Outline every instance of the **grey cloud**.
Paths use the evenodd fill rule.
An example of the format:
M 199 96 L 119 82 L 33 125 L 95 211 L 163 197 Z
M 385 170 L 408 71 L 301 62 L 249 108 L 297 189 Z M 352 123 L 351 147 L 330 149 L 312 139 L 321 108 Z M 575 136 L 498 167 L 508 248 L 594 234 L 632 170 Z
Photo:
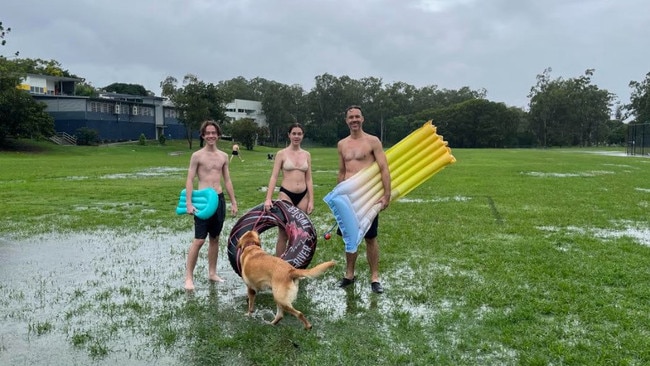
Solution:
M 474 89 L 485 88 L 490 99 L 517 106 L 526 106 L 528 89 L 535 84 L 535 76 L 548 67 L 553 67 L 552 77 L 578 77 L 588 68 L 595 68 L 594 83 L 628 101 L 630 80 L 643 80 L 648 71 L 650 3 L 643 0 L 541 0 L 537 1 L 505 0 L 480 1 L 476 0 L 322 0 L 314 1 L 290 0 L 244 1 L 240 0 L 94 1 L 73 0 L 61 3 L 44 0 L 7 0 L 0 21 L 12 28 L 8 45 L 0 50 L 4 55 L 20 50 L 22 57 L 55 59 L 72 72 L 84 77 L 96 86 L 104 86 L 113 82 L 138 83 L 159 94 L 159 83 L 167 76 L 182 77 L 189 72 L 210 83 L 242 76 L 249 78 L 260 77 L 288 84 L 300 84 L 308 90 L 313 86 L 314 77 L 325 73 L 356 78 L 378 77 L 387 82 L 403 81 L 417 86 L 434 85 L 449 89 L 467 86 Z

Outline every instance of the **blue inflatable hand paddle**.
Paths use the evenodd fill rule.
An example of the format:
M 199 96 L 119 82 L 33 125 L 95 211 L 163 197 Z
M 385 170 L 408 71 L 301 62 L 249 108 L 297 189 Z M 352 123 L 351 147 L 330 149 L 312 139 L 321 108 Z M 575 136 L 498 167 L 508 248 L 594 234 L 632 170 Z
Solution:
M 192 204 L 197 210 L 194 215 L 204 220 L 210 218 L 217 210 L 219 201 L 217 192 L 213 188 L 209 187 L 204 189 L 192 191 Z M 186 199 L 186 191 L 184 188 L 180 193 L 178 204 L 176 210 L 176 214 L 180 215 L 187 214 Z

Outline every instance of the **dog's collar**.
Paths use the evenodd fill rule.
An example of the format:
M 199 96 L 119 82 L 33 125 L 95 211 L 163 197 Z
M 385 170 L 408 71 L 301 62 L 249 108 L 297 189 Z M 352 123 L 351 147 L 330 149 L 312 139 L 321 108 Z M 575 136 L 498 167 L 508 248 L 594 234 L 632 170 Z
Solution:
M 250 241 L 245 244 L 241 246 L 241 248 L 242 250 L 249 246 L 259 246 L 254 242 Z

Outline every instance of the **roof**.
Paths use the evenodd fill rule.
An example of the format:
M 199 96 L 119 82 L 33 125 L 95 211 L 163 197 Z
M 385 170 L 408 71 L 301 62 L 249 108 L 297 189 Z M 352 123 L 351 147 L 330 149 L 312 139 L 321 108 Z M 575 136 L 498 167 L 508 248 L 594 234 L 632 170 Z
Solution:
M 48 80 L 57 81 L 69 81 L 78 82 L 82 82 L 85 80 L 82 78 L 76 78 L 68 77 L 56 76 L 40 74 L 29 74 L 28 72 L 27 76 L 36 78 L 40 78 Z

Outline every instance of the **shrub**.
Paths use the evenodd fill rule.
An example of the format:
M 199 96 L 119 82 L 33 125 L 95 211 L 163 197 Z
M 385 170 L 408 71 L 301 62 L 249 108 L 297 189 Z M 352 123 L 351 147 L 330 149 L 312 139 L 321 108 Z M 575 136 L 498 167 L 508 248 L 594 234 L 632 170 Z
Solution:
M 76 130 L 77 144 L 80 145 L 98 145 L 100 141 L 98 132 L 96 130 L 90 129 L 86 127 L 82 127 Z

